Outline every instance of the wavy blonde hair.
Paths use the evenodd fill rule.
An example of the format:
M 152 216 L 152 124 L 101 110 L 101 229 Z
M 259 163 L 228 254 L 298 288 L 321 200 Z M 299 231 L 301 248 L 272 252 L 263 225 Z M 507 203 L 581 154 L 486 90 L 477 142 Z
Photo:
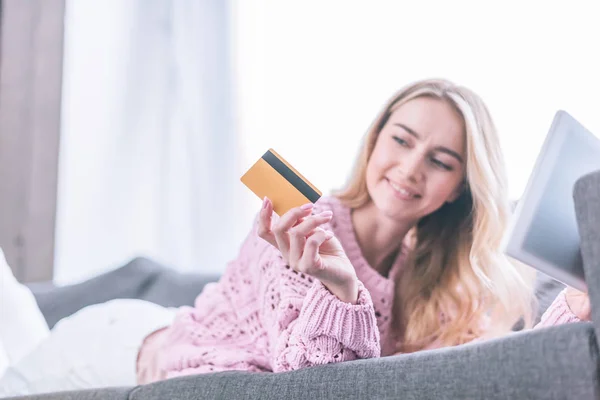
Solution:
M 457 200 L 443 205 L 440 209 L 420 220 L 413 230 L 415 245 L 407 258 L 404 271 L 396 285 L 393 326 L 399 339 L 398 351 L 407 352 L 420 350 L 435 342 L 442 346 L 462 344 L 480 337 L 492 337 L 507 333 L 520 321 L 526 327 L 531 326 L 533 303 L 531 271 L 525 271 L 501 252 L 500 245 L 510 215 L 510 206 L 507 194 L 507 179 L 497 131 L 487 108 L 479 96 L 470 90 L 446 80 L 430 79 L 411 84 L 399 91 L 384 107 L 367 133 L 352 176 L 344 189 L 335 195 L 350 208 L 359 208 L 371 201 L 366 184 L 366 171 L 368 162 L 380 132 L 393 112 L 400 106 L 413 99 L 424 96 L 446 101 L 461 115 L 464 121 L 466 141 L 466 165 L 465 188 Z

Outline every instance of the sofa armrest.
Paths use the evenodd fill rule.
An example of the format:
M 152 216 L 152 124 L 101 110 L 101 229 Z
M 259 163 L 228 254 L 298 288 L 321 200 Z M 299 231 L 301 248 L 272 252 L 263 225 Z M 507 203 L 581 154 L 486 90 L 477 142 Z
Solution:
M 275 373 L 238 372 L 232 371 L 177 378 L 138 387 L 131 392 L 130 400 L 197 399 L 282 399 L 291 400 L 310 399 L 314 400 L 347 399 L 401 399 L 405 400 L 430 399 L 589 399 L 598 398 L 598 359 L 594 330 L 590 323 L 576 323 L 512 334 L 504 338 L 448 348 L 374 359 L 361 360 L 317 366 L 289 372 Z
M 369 398 L 385 400 L 456 399 L 598 399 L 600 393 L 598 381 L 599 371 L 598 348 L 592 323 L 581 322 L 511 334 L 503 338 L 440 349 L 395 356 L 360 360 L 316 366 L 288 372 L 277 373 L 232 371 L 179 377 L 133 388 L 104 389 L 57 393 L 18 398 L 18 400 L 90 400 L 94 399 L 135 400 L 245 399 L 328 400 L 340 399 L 357 400 Z
M 577 181 L 574 187 L 574 198 L 578 227 L 581 239 L 581 250 L 584 267 L 584 273 L 592 307 L 592 319 L 594 322 L 596 336 L 600 338 L 600 170 L 582 177 Z

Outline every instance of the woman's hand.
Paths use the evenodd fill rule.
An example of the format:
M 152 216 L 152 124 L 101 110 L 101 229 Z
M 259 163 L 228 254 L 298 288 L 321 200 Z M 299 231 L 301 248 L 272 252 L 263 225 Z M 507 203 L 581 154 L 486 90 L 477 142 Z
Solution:
M 591 321 L 591 308 L 590 301 L 589 297 L 587 293 L 581 292 L 571 287 L 568 287 L 565 293 L 566 300 L 569 307 L 574 314 L 580 319 L 584 321 Z
M 350 303 L 356 303 L 358 296 L 358 282 L 354 268 L 344 251 L 342 246 L 331 231 L 325 231 L 320 226 L 330 221 L 332 217 L 332 211 L 326 211 L 316 215 L 310 215 L 314 205 L 310 203 L 290 210 L 279 219 L 276 224 L 272 226 L 273 205 L 269 199 L 265 197 L 259 219 L 258 235 L 279 250 L 290 267 L 297 271 L 317 278 L 335 295 L 341 300 Z

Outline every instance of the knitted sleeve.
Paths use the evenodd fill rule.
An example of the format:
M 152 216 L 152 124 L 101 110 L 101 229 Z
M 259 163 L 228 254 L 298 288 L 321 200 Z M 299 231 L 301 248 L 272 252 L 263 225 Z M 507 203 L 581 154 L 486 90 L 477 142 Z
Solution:
M 280 304 L 277 322 L 273 327 L 276 336 L 272 357 L 273 372 L 288 371 L 315 365 L 353 360 L 359 358 L 372 358 L 380 356 L 380 338 L 372 301 L 369 293 L 360 282 L 357 305 L 343 302 L 334 295 L 318 280 L 314 281 L 304 298 L 287 297 Z
M 264 298 L 263 311 L 263 321 L 267 327 L 271 351 L 271 365 L 274 372 L 288 371 L 315 365 L 353 360 L 359 358 L 370 358 L 379 357 L 381 352 L 380 337 L 374 308 L 370 293 L 359 280 L 359 296 L 356 304 L 343 302 L 333 294 L 317 279 L 295 271 L 278 256 L 262 274 L 263 283 L 262 288 Z M 314 212 L 318 213 L 328 208 L 327 201 L 322 201 L 315 206 Z
M 541 318 L 541 321 L 534 328 L 540 328 L 562 324 L 581 321 L 570 309 L 566 301 L 565 290 L 562 290 L 550 306 L 544 313 Z

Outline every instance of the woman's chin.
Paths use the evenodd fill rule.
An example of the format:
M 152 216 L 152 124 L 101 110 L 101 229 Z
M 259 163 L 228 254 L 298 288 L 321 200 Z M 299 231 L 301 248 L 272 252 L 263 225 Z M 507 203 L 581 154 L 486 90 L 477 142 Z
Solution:
M 392 198 L 390 200 L 389 196 L 382 197 L 384 198 L 375 199 L 374 204 L 379 214 L 387 219 L 390 219 L 399 222 L 404 222 L 415 214 L 410 211 L 414 209 L 410 205 L 400 202 L 399 202 Z

